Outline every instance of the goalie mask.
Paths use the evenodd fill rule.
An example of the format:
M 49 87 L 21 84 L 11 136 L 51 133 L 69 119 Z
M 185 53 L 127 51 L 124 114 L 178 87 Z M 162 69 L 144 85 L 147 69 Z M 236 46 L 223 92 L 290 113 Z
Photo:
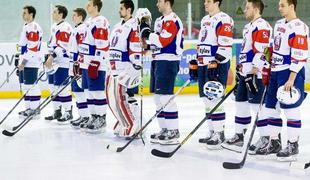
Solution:
M 150 11 L 146 8 L 139 8 L 136 13 L 135 16 L 135 20 L 136 18 L 139 24 L 143 21 L 149 25 L 151 25 L 152 17 Z
M 216 81 L 210 81 L 206 82 L 203 88 L 203 91 L 206 96 L 209 100 L 214 100 L 218 99 L 222 97 L 224 93 L 224 88 L 222 84 L 220 82 Z
M 286 91 L 284 90 L 284 86 L 280 86 L 278 89 L 277 94 L 277 98 L 279 102 L 286 105 L 290 105 L 294 104 L 299 100 L 301 95 L 299 89 L 297 89 L 294 87 L 292 87 L 290 91 Z

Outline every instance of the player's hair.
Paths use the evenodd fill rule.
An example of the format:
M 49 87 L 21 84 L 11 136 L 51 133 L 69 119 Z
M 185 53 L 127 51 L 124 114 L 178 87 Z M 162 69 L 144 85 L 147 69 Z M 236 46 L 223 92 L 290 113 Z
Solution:
M 68 13 L 68 11 L 66 7 L 61 5 L 57 5 L 55 6 L 58 10 L 59 14 L 62 14 L 62 18 L 65 19 L 67 17 Z
M 174 4 L 174 0 L 165 0 L 166 3 L 167 1 L 170 2 L 171 8 Z
M 100 0 L 92 0 L 93 6 L 97 6 L 98 10 L 98 12 L 100 12 L 103 5 L 102 1 Z
M 297 0 L 287 0 L 288 4 L 291 5 L 293 4 L 294 6 L 295 11 L 296 11 L 297 5 Z
M 214 4 L 215 2 L 219 2 L 219 8 L 221 6 L 222 2 L 222 0 L 213 0 Z
M 31 14 L 32 14 L 33 20 L 35 18 L 36 14 L 36 9 L 32 6 L 24 6 L 23 9 L 27 9 L 28 13 Z
M 77 13 L 78 16 L 82 16 L 82 21 L 84 21 L 85 20 L 87 15 L 86 11 L 82 8 L 77 8 L 72 11 L 76 13 Z
M 134 8 L 134 4 L 132 0 L 123 0 L 119 3 L 122 4 L 124 4 L 124 6 L 126 9 L 130 8 L 131 10 L 131 14 L 133 14 L 135 6 Z
M 263 14 L 264 6 L 264 2 L 263 4 L 262 0 L 247 0 L 247 2 L 252 3 L 252 4 L 254 8 L 258 8 L 260 12 L 260 14 Z

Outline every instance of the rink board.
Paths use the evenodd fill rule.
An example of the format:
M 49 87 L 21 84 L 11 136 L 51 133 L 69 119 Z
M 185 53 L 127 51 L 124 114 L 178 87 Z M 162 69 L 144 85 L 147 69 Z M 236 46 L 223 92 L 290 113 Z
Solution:
M 0 83 L 4 82 L 8 78 L 9 74 L 14 68 L 14 56 L 16 52 L 16 43 L 0 43 Z M 177 90 L 189 77 L 188 62 L 196 57 L 196 41 L 185 41 L 185 46 L 180 63 L 180 70 L 175 83 L 176 88 L 174 89 Z M 17 98 L 21 97 L 20 88 L 17 75 L 13 74 L 4 86 L 0 90 L 0 98 Z M 239 55 L 241 47 L 241 41 L 236 39 L 233 48 L 233 57 L 229 74 L 228 82 L 227 86 L 227 90 L 231 89 L 235 82 L 234 77 L 236 64 L 239 60 Z M 147 54 L 144 58 L 143 94 L 148 96 L 149 92 L 150 66 L 151 59 L 151 55 Z M 46 75 L 42 79 L 39 83 L 40 88 L 42 91 L 42 95 L 45 97 L 49 95 Z M 190 94 L 197 93 L 198 91 L 197 83 L 193 83 L 182 91 L 183 94 Z M 306 75 L 306 89 L 310 91 L 310 77 Z M 44 43 L 42 48 L 44 53 L 46 51 L 46 44 Z M 306 72 L 309 72 L 310 66 L 307 62 Z M 39 70 L 43 72 L 43 69 Z M 309 57 L 310 60 L 310 54 Z

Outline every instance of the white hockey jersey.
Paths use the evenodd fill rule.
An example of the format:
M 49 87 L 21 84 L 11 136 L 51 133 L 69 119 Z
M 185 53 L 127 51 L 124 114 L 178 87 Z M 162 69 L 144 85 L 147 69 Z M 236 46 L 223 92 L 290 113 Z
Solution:
M 303 68 L 308 58 L 309 47 L 308 46 L 309 31 L 309 27 L 303 22 L 299 19 L 295 19 L 288 22 L 286 22 L 286 19 L 282 19 L 277 21 L 274 28 L 274 36 L 273 51 L 271 69 L 273 71 L 279 71 L 283 70 L 288 69 L 297 73 Z
M 173 12 L 172 11 L 169 15 L 163 16 L 160 17 L 156 19 L 154 26 L 154 30 L 155 32 L 150 34 L 149 39 L 151 48 L 153 51 L 153 60 L 160 60 L 179 61 L 183 52 L 183 43 L 184 39 L 183 34 L 183 25 L 179 17 Z
M 137 32 L 137 28 L 138 24 L 134 18 L 132 18 L 127 21 L 126 22 L 122 21 L 115 25 L 112 31 L 111 32 L 109 56 L 110 66 L 111 71 L 113 75 L 117 75 L 118 74 L 129 66 L 132 66 L 132 64 L 140 65 L 141 63 L 141 57 L 142 49 L 139 36 Z
M 23 27 L 23 29 L 21 33 L 20 39 L 18 44 L 21 49 L 20 61 L 18 62 L 21 63 L 24 59 L 28 61 L 27 62 L 24 67 L 27 67 L 38 68 L 40 65 L 42 61 L 41 47 L 41 43 L 43 34 L 43 32 L 39 24 L 33 21 L 34 22 L 26 23 Z
M 90 62 L 92 61 L 96 61 L 100 62 L 100 65 L 99 70 L 101 71 L 105 71 L 106 69 L 107 62 L 108 58 L 109 42 L 109 23 L 107 19 L 105 17 L 101 16 L 96 16 L 98 17 L 90 18 L 86 23 L 87 27 L 86 30 L 86 34 L 85 38 L 83 42 L 79 47 L 79 51 L 84 57 L 84 62 L 87 67 L 88 67 Z
M 85 38 L 86 32 L 86 25 L 83 23 L 79 24 L 73 29 L 73 31 L 70 45 L 72 49 L 71 51 L 73 55 L 71 61 L 79 61 L 80 65 L 81 66 L 79 67 L 84 69 L 88 67 L 84 64 L 84 59 L 83 55 L 80 54 L 78 50 L 79 50 L 79 47 L 82 43 Z
M 223 12 L 220 12 L 212 16 L 208 15 L 204 17 L 201 21 L 201 27 L 197 47 L 197 57 L 199 66 L 203 66 L 207 65 L 210 61 L 215 60 L 215 55 L 218 54 L 226 58 L 220 63 L 225 63 L 232 59 L 233 30 L 234 22 L 230 16 Z
M 242 75 L 246 76 L 252 70 L 253 66 L 257 67 L 260 70 L 262 70 L 266 62 L 265 63 L 264 53 L 264 49 L 269 46 L 270 41 L 271 43 L 272 32 L 272 28 L 269 23 L 262 18 L 259 18 L 254 21 L 247 24 L 245 26 L 243 30 L 243 39 L 242 46 L 239 58 L 239 62 L 242 63 Z M 260 72 L 257 74 L 259 78 L 261 78 L 261 74 Z
M 60 67 L 65 68 L 69 68 L 70 56 L 71 49 L 70 44 L 70 40 L 72 33 L 72 29 L 71 25 L 67 22 L 61 21 L 63 22 L 53 24 L 51 30 L 51 34 L 48 46 L 50 55 L 51 54 L 55 54 L 56 56 L 53 61 L 53 63 Z

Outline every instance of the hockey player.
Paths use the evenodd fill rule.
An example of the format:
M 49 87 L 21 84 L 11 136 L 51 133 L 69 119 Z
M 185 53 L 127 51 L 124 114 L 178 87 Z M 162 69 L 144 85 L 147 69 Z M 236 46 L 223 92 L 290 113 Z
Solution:
M 106 110 L 107 102 L 105 92 L 105 80 L 107 64 L 108 57 L 109 43 L 108 39 L 109 35 L 109 24 L 108 20 L 104 17 L 100 15 L 100 11 L 102 7 L 102 0 L 89 0 L 86 8 L 90 18 L 87 23 L 86 34 L 85 38 L 83 42 L 79 47 L 79 51 L 84 57 L 84 65 L 88 67 L 82 70 L 82 89 L 88 89 L 87 98 L 87 102 L 89 111 L 91 115 L 90 120 L 81 124 L 80 127 L 84 129 L 88 132 L 95 133 L 103 131 L 106 126 Z
M 225 89 L 230 65 L 230 61 L 232 57 L 232 45 L 233 41 L 232 36 L 234 23 L 232 18 L 228 15 L 220 10 L 220 6 L 223 0 L 205 0 L 205 9 L 209 14 L 202 19 L 201 24 L 201 29 L 199 34 L 199 38 L 197 46 L 197 56 L 198 62 L 194 59 L 189 63 L 192 65 L 198 64 L 198 77 L 199 93 L 205 105 L 206 114 L 209 118 L 208 122 L 209 130 L 209 136 L 205 138 L 199 139 L 199 143 L 206 143 L 208 148 L 213 149 L 220 149 L 224 139 L 224 124 L 225 116 L 224 107 L 220 106 L 213 114 L 209 115 L 210 110 L 221 100 L 208 97 L 204 94 L 204 87 L 205 83 L 213 81 L 220 82 Z
M 231 149 L 236 151 L 240 151 L 243 145 L 244 139 L 244 134 L 247 128 L 251 121 L 251 109 L 255 112 L 257 112 L 259 104 L 261 100 L 264 88 L 262 82 L 262 76 L 261 72 L 266 62 L 265 61 L 264 49 L 269 46 L 269 43 L 271 40 L 272 29 L 268 22 L 264 20 L 261 16 L 263 12 L 264 6 L 263 2 L 260 0 L 247 0 L 244 12 L 246 19 L 250 22 L 246 24 L 243 30 L 243 42 L 240 55 L 240 59 L 237 71 L 239 71 L 239 81 L 237 89 L 237 93 L 235 98 L 236 104 L 237 109 L 235 117 L 235 125 L 236 123 L 235 131 L 236 133 L 233 138 L 227 140 L 222 146 L 225 148 Z
M 141 57 L 142 49 L 139 36 L 138 35 L 137 28 L 138 24 L 135 18 L 131 17 L 134 10 L 134 3 L 130 0 L 122 0 L 120 3 L 120 8 L 119 13 L 122 21 L 115 25 L 111 33 L 109 56 L 110 68 L 110 72 L 107 78 L 107 97 L 110 109 L 117 120 L 117 122 L 114 127 L 114 134 L 120 137 L 130 137 L 138 130 L 140 117 L 140 109 L 132 91 L 134 87 L 137 87 L 139 83 L 141 67 Z
M 83 63 L 83 59 L 84 57 L 80 54 L 78 50 L 84 39 L 86 34 L 86 24 L 84 24 L 85 19 L 87 15 L 86 11 L 82 8 L 77 8 L 73 11 L 73 15 L 72 19 L 75 25 L 75 27 L 73 30 L 70 47 L 71 45 L 73 55 L 72 59 L 70 62 L 69 71 L 69 75 L 73 77 L 74 76 L 81 76 L 82 67 L 84 69 L 86 68 L 82 65 Z M 81 87 L 82 85 L 81 83 L 82 79 L 77 79 L 79 80 L 74 80 L 71 85 L 72 92 L 73 92 L 76 98 L 76 105 L 78 109 L 79 117 L 79 118 L 70 122 L 73 128 L 79 128 L 80 124 L 83 122 L 87 122 L 89 119 L 89 115 L 86 96 L 85 94 L 86 88 L 85 90 Z
M 34 21 L 36 14 L 36 9 L 32 6 L 25 6 L 23 9 L 23 20 L 25 21 L 18 45 L 21 47 L 21 53 L 18 58 L 19 60 L 19 67 L 18 65 L 19 73 L 19 77 L 20 83 L 24 83 L 23 90 L 28 92 L 24 98 L 26 110 L 19 112 L 19 115 L 26 117 L 35 114 L 39 114 L 39 112 L 34 110 L 39 106 L 41 95 L 39 87 L 37 86 L 32 87 L 38 77 L 38 70 L 41 63 L 42 63 L 40 50 L 41 46 L 41 42 L 43 33 L 41 28 L 38 23 Z
M 68 71 L 70 59 L 70 47 L 69 43 L 72 32 L 72 26 L 67 22 L 65 22 L 65 18 L 67 17 L 68 11 L 66 7 L 60 5 L 56 5 L 54 9 L 52 14 L 54 22 L 51 31 L 51 35 L 49 43 L 49 50 L 50 54 L 45 64 L 50 74 L 48 77 L 48 81 L 52 91 L 55 92 L 59 89 L 66 83 L 65 81 L 68 77 Z M 45 117 L 45 120 L 51 121 L 57 119 L 59 124 L 64 124 L 68 123 L 73 118 L 72 113 L 72 97 L 68 90 L 65 90 L 59 94 L 53 101 L 54 113 L 50 116 Z M 64 113 L 62 113 L 62 108 L 64 109 Z
M 271 73 L 265 69 L 263 78 L 270 78 L 268 88 L 267 90 L 266 103 L 261 112 L 259 118 L 259 120 L 268 124 L 264 135 L 269 136 L 269 141 L 257 148 L 256 155 L 276 155 L 280 161 L 288 161 L 295 160 L 295 156 L 299 153 L 298 142 L 300 134 L 299 133 L 301 126 L 300 106 L 305 98 L 304 88 L 305 78 L 305 66 L 308 56 L 308 47 L 309 29 L 307 25 L 296 16 L 297 0 L 279 0 L 279 9 L 280 13 L 284 18 L 276 22 L 274 29 L 274 38 L 272 59 L 271 68 Z M 281 150 L 282 146 L 278 134 L 280 133 L 282 125 L 282 121 L 279 113 L 276 111 L 275 106 L 279 101 L 281 109 L 283 109 L 287 122 L 287 146 Z M 270 73 L 270 77 L 266 76 Z
M 159 110 L 173 94 L 175 80 L 179 69 L 179 65 L 183 49 L 183 25 L 179 17 L 171 10 L 174 3 L 174 0 L 157 0 L 157 6 L 162 16 L 156 19 L 154 26 L 154 32 L 151 34 L 149 26 L 145 21 L 140 24 L 140 31 L 143 39 L 148 39 L 150 43 L 150 47 L 153 51 L 153 60 L 151 66 L 151 77 L 150 88 L 151 92 L 155 93 L 154 100 L 156 105 L 156 109 Z M 178 121 L 178 110 L 175 101 L 171 101 L 169 105 L 161 112 L 159 114 L 157 118 L 161 129 L 159 133 L 153 134 L 151 136 L 151 143 L 170 144 L 178 144 L 178 138 L 180 137 Z M 145 41 L 143 41 L 145 48 Z

